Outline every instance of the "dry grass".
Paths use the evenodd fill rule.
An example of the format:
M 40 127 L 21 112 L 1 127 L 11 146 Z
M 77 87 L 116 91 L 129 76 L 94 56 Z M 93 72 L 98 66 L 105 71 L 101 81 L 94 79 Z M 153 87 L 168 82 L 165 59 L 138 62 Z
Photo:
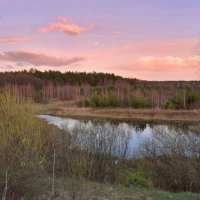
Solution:
M 46 114 L 62 116 L 75 117 L 91 117 L 106 118 L 124 120 L 142 120 L 158 122 L 163 121 L 192 121 L 196 122 L 200 121 L 200 111 L 198 110 L 189 111 L 183 110 L 170 110 L 148 109 L 134 109 L 112 108 L 79 108 L 75 107 L 74 103 L 70 101 L 71 102 L 54 102 L 47 104 L 36 104 L 35 109 L 36 113 L 42 114 Z
M 51 191 L 51 180 L 48 179 L 38 180 L 30 185 L 29 186 L 29 192 L 32 192 L 32 197 L 36 195 L 35 200 L 45 200 L 49 199 L 54 200 L 113 200 L 199 200 L 199 194 L 192 193 L 186 192 L 188 193 L 176 193 L 166 192 L 161 190 L 151 189 L 134 186 L 130 187 L 126 187 L 104 183 L 102 183 L 79 181 L 75 182 L 64 178 L 60 179 L 56 179 L 56 191 L 54 195 Z

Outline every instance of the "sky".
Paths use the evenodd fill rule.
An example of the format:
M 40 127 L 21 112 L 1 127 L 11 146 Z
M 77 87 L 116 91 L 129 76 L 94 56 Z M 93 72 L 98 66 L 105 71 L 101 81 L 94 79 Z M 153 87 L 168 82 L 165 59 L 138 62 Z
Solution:
M 126 77 L 150 80 L 197 80 L 200 78 L 199 69 L 199 54 L 198 47 L 200 43 L 200 0 L 87 0 L 0 0 L 0 71 L 28 70 L 32 67 L 42 71 L 47 70 L 71 71 L 100 72 L 112 73 Z

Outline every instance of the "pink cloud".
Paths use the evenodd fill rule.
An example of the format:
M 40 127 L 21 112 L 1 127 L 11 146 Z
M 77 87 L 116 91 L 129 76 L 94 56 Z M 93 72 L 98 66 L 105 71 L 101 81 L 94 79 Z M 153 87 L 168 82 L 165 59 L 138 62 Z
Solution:
M 0 38 L 0 43 L 17 43 L 31 41 L 31 38 L 27 38 L 19 37 L 17 38 Z
M 0 60 L 2 61 L 6 61 L 13 62 L 17 65 L 21 63 L 27 63 L 32 65 L 43 66 L 49 66 L 58 67 L 75 63 L 77 63 L 80 61 L 82 61 L 86 59 L 82 57 L 77 57 L 55 56 L 50 55 L 43 53 L 38 53 L 26 51 L 9 51 L 7 52 L 0 52 Z
M 91 54 L 94 55 L 100 59 L 105 59 L 107 60 L 111 58 L 125 61 L 129 60 L 143 56 L 153 55 L 155 57 L 165 57 L 169 55 L 173 55 L 175 57 L 187 57 L 197 55 L 199 51 L 198 52 L 197 46 L 198 42 L 197 39 L 193 38 L 179 39 L 165 39 L 167 40 L 162 39 L 152 40 L 136 41 L 132 41 L 124 40 L 123 38 L 113 43 L 115 44 L 109 45 L 105 44 L 100 47 L 97 49 L 93 50 Z M 85 53 L 86 49 L 81 53 Z M 104 44 L 101 42 L 100 40 L 101 44 Z
M 157 73 L 158 72 L 162 72 L 177 71 L 186 69 L 190 69 L 194 68 L 198 66 L 199 58 L 198 56 L 181 57 L 167 56 L 162 57 L 146 56 L 142 56 L 128 61 L 124 61 L 124 64 L 116 64 L 112 63 L 112 67 L 108 67 L 108 69 L 112 69 L 130 71 L 130 72 L 141 71 L 149 71 Z
M 198 62 L 198 56 L 180 57 L 168 56 L 160 57 L 148 56 L 144 56 L 146 57 L 141 57 L 136 60 L 134 64 L 134 61 L 133 64 L 139 66 L 140 70 L 150 71 L 154 71 L 156 72 L 157 70 L 162 71 L 169 71 L 184 70 L 182 69 L 187 68 L 191 69 L 197 66 Z
M 197 48 L 198 40 L 195 38 L 185 38 L 183 39 L 166 39 L 158 40 L 146 41 L 138 42 L 133 45 L 137 52 L 144 54 L 151 54 L 159 56 L 160 55 L 164 56 L 165 55 L 169 55 L 174 54 L 178 55 L 195 54 L 197 50 Z
M 142 79 L 153 80 L 173 80 L 177 79 L 182 80 L 187 80 L 196 79 L 198 78 L 196 73 L 198 69 L 199 56 L 188 56 L 184 57 L 170 56 L 139 56 L 141 57 L 136 57 L 131 59 L 125 60 L 118 60 L 118 62 L 113 62 L 108 64 L 110 65 L 105 69 L 128 77 L 134 77 Z
M 119 31 L 114 31 L 113 30 L 112 35 L 117 36 L 121 36 L 123 34 Z
M 53 22 L 48 25 L 44 27 L 39 28 L 38 32 L 43 33 L 53 32 L 59 30 L 64 33 L 73 36 L 78 35 L 87 31 L 88 29 L 88 28 L 74 24 L 72 19 L 67 18 L 63 16 L 59 16 L 56 22 Z

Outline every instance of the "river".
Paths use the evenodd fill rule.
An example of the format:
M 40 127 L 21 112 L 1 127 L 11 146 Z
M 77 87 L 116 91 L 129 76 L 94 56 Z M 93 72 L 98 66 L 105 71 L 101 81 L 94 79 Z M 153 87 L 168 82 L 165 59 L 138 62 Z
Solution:
M 198 137 L 198 141 L 200 138 L 200 136 L 196 134 L 195 130 L 192 125 L 186 124 L 151 124 L 144 122 L 134 122 L 130 123 L 124 122 L 118 122 L 110 120 L 106 120 L 88 119 L 75 119 L 67 117 L 63 117 L 47 115 L 39 115 L 39 118 L 46 120 L 48 123 L 53 124 L 57 126 L 62 129 L 66 129 L 71 130 L 77 126 L 79 126 L 89 128 L 100 127 L 104 126 L 104 131 L 107 130 L 107 134 L 108 132 L 114 129 L 118 134 L 119 135 L 125 135 L 127 140 L 127 151 L 129 155 L 132 155 L 138 148 L 140 144 L 147 140 L 152 138 L 156 135 L 161 132 L 170 133 L 171 135 L 175 135 L 180 134 L 184 136 L 190 135 L 194 135 L 194 137 Z M 125 137 L 121 137 L 117 140 L 122 140 L 121 138 L 125 139 Z M 109 127 L 113 127 L 110 130 Z

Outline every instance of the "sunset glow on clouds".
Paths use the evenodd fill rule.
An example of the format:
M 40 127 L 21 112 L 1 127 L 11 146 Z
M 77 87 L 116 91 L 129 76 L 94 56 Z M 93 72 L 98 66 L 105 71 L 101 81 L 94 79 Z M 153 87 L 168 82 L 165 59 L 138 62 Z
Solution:
M 66 34 L 73 35 L 78 35 L 88 30 L 87 29 L 87 28 L 77 25 L 73 23 L 73 20 L 67 18 L 62 16 L 60 16 L 56 19 L 58 20 L 55 22 L 50 23 L 48 26 L 40 28 L 38 31 L 41 33 L 45 33 L 52 32 L 59 30 Z
M 0 43 L 17 43 L 31 41 L 31 38 L 0 38 Z
M 57 57 L 49 55 L 43 53 L 39 53 L 24 51 L 10 51 L 8 52 L 0 52 L 0 59 L 1 61 L 5 61 L 16 62 L 17 65 L 19 65 L 19 63 L 26 63 L 30 65 L 37 66 L 52 66 L 57 67 L 67 65 L 72 63 L 76 63 L 80 61 L 84 60 L 84 58 L 78 57 L 72 57 L 72 58 L 61 56 Z
M 197 47 L 199 43 L 200 23 L 200 0 L 171 0 L 167 1 L 163 0 L 158 1 L 156 0 L 139 0 L 84 0 L 62 1 L 50 0 L 37 1 L 27 0 L 0 0 L 1 13 L 0 20 L 0 71 L 29 69 L 33 67 L 43 70 L 50 69 L 64 71 L 92 71 L 113 73 L 127 77 L 139 78 L 150 80 L 164 80 L 181 79 L 185 80 L 198 79 L 197 69 L 199 62 Z

